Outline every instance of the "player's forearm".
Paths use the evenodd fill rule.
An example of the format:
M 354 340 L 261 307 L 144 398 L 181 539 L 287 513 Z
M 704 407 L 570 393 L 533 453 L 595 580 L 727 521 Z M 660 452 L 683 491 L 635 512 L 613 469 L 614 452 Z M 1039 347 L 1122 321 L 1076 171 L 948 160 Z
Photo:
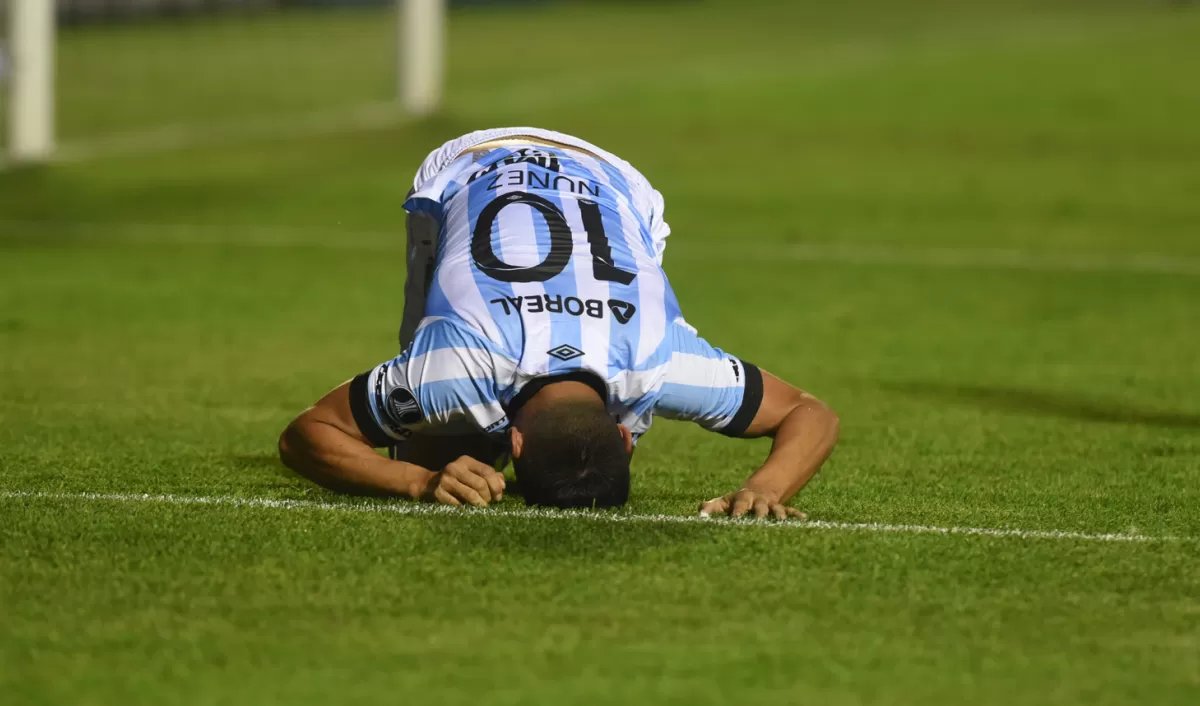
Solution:
M 808 483 L 831 453 L 837 441 L 839 420 L 836 415 L 822 403 L 810 397 L 796 407 L 783 419 L 775 433 L 771 451 L 763 466 L 748 479 L 743 486 L 776 498 L 778 502 L 785 503 Z
M 312 421 L 301 418 L 291 424 L 280 438 L 279 446 L 281 458 L 285 465 L 315 483 L 333 490 L 363 494 L 397 495 L 419 499 L 435 474 L 419 465 L 385 459 L 364 443 L 335 427 L 320 421 Z

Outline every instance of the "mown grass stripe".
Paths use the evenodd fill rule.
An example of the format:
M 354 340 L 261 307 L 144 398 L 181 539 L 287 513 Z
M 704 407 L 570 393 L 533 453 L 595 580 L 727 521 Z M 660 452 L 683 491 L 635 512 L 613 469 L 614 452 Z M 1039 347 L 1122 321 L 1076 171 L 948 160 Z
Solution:
M 578 520 L 615 523 L 670 523 L 768 527 L 780 529 L 919 534 L 959 535 L 1027 539 L 1073 540 L 1101 542 L 1163 542 L 1192 541 L 1191 537 L 1157 536 L 1128 533 L 1098 533 L 1058 530 L 1036 530 L 1005 528 L 947 527 L 905 524 L 831 522 L 817 520 L 782 522 L 770 520 L 750 520 L 731 522 L 699 515 L 640 514 L 631 513 L 554 510 L 537 508 L 513 509 L 484 509 L 413 503 L 359 502 L 332 503 L 285 499 L 189 496 L 163 494 L 73 493 L 26 491 L 0 491 L 0 500 L 56 500 L 63 501 L 197 505 L 298 510 L 386 513 L 413 516 L 458 515 L 466 514 L 504 518 Z
M 740 251 L 743 262 L 802 262 L 857 266 L 886 266 L 940 269 L 975 269 L 1035 272 L 1102 274 L 1107 273 L 1165 275 L 1200 277 L 1200 257 L 1160 252 L 1072 252 L 993 248 L 900 246 L 881 243 L 767 243 L 743 247 Z M 62 231 L 95 244 L 211 246 L 257 248 L 294 248 L 397 253 L 403 252 L 403 238 L 395 233 L 381 230 L 338 229 L 335 233 L 317 227 L 254 225 L 213 225 L 194 223 L 168 223 L 0 220 L 0 240 L 38 235 L 60 238 Z M 668 250 L 668 258 L 691 261 L 728 261 L 728 250 L 707 242 L 687 242 Z

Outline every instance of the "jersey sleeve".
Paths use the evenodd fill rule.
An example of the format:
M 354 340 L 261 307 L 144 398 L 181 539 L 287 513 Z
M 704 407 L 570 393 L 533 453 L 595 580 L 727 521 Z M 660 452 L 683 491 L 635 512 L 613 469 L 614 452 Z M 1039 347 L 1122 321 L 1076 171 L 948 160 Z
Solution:
M 431 155 L 414 180 L 414 186 L 403 205 L 404 210 L 410 214 L 429 216 L 440 226 L 444 217 L 444 205 L 448 198 L 447 190 L 453 187 L 455 179 L 471 168 L 474 162 L 473 155 L 463 155 L 436 171 L 430 171 L 428 164 L 435 155 Z
M 662 194 L 656 190 L 651 189 L 650 234 L 656 260 L 661 267 L 665 250 L 667 237 L 672 233 L 670 227 L 664 220 L 665 203 Z
M 654 414 L 665 418 L 692 421 L 707 429 L 734 437 L 743 436 L 761 405 L 763 392 L 762 375 L 757 367 L 712 346 L 687 325 L 677 322 L 670 326 L 672 352 L 654 409 Z
M 436 434 L 456 434 L 474 431 L 489 432 L 503 425 L 507 417 L 497 397 L 497 375 L 505 375 L 493 352 L 476 336 L 440 319 L 425 320 L 407 349 L 399 356 L 355 377 L 350 384 L 351 411 L 360 430 L 375 448 L 388 446 L 417 432 Z

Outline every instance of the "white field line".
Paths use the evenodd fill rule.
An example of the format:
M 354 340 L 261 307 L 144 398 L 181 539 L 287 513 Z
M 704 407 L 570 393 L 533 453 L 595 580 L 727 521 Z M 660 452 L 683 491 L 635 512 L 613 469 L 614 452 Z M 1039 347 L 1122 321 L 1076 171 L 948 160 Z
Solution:
M 77 162 L 103 158 L 204 147 L 221 147 L 241 144 L 371 131 L 397 126 L 409 120 L 397 103 L 387 101 L 362 104 L 330 111 L 295 114 L 264 115 L 238 121 L 210 124 L 175 124 L 139 131 L 112 134 L 64 144 L 56 151 L 53 159 L 57 162 Z
M 875 243 L 809 243 L 748 245 L 740 248 L 738 258 L 744 262 L 803 262 L 860 266 L 896 266 L 941 269 L 992 269 L 1027 272 L 1080 273 L 1125 273 L 1200 277 L 1200 257 L 1147 252 L 1117 253 L 1074 253 L 991 248 L 907 247 Z M 273 226 L 119 222 L 63 222 L 0 220 L 0 240 L 44 233 L 54 237 L 65 232 L 84 239 L 133 244 L 215 246 L 258 248 L 309 248 L 386 253 L 403 253 L 403 235 L 401 225 L 394 232 L 314 226 Z M 735 266 L 726 249 L 682 241 L 668 250 L 667 260 L 718 261 Z
M 634 514 L 621 512 L 548 510 L 532 508 L 516 509 L 479 509 L 407 502 L 360 502 L 333 503 L 283 499 L 191 496 L 83 492 L 71 493 L 23 491 L 0 491 L 0 500 L 45 500 L 60 501 L 222 506 L 231 507 L 363 513 L 388 513 L 406 516 L 468 516 L 533 519 L 580 520 L 605 523 L 699 524 L 730 527 L 751 526 L 784 530 L 810 530 L 884 533 L 957 535 L 1028 539 L 1066 540 L 1133 543 L 1191 541 L 1189 537 L 1155 536 L 1132 533 L 1096 533 L 1056 530 L 1032 530 L 1001 528 L 947 527 L 898 524 L 831 522 L 821 520 L 781 522 L 766 520 L 753 520 L 733 522 L 696 515 Z

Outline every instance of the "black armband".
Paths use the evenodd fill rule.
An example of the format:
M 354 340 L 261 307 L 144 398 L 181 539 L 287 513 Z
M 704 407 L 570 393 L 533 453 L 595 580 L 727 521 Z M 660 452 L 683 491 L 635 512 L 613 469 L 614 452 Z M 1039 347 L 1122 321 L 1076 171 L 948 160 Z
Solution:
M 376 448 L 388 447 L 396 442 L 377 422 L 369 407 L 369 395 L 373 393 L 368 388 L 370 371 L 356 376 L 351 382 L 349 390 L 351 412 L 355 422 L 362 435 Z M 382 377 L 377 385 L 382 385 Z
M 719 433 L 732 437 L 739 437 L 743 436 L 751 424 L 761 406 L 763 397 L 763 383 L 761 371 L 754 365 L 745 361 L 740 361 L 744 371 L 745 379 L 743 398 L 741 405 L 731 421 Z

